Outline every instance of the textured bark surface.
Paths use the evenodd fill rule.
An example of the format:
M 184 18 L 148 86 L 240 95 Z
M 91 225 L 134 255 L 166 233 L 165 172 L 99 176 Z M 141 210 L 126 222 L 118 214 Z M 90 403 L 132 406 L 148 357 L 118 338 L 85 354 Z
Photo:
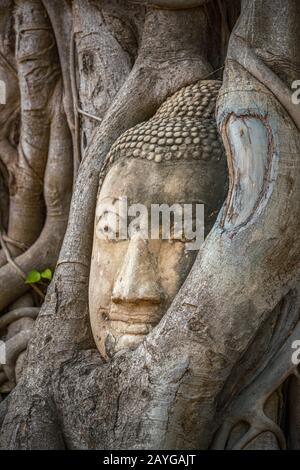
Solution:
M 135 2 L 78 0 L 59 2 L 29 0 L 12 3 L 0 1 L 7 14 L 1 16 L 0 73 L 14 75 L 12 97 L 15 123 L 20 112 L 20 135 L 1 134 L 0 146 L 1 178 L 2 250 L 0 254 L 0 330 L 5 328 L 10 360 L 0 373 L 0 384 L 8 380 L 12 389 L 17 375 L 17 386 L 0 405 L 0 447 L 6 449 L 231 449 L 299 448 L 299 389 L 297 369 L 291 361 L 293 340 L 300 339 L 299 306 L 299 261 L 300 180 L 299 176 L 300 126 L 299 109 L 291 100 L 293 81 L 298 79 L 300 68 L 300 6 L 298 0 L 260 0 L 188 2 L 165 0 Z M 184 284 L 163 319 L 136 350 L 118 354 L 108 363 L 101 359 L 93 340 L 89 321 L 88 294 L 94 215 L 101 166 L 112 145 L 127 130 L 151 118 L 166 99 L 187 85 L 209 78 L 224 78 L 215 113 L 226 152 L 230 182 L 227 199 Z M 7 245 L 16 264 L 25 272 L 57 266 L 43 306 L 31 295 L 22 297 L 29 289 L 12 263 L 7 261 Z M 18 175 L 25 173 L 23 192 L 16 191 Z M 2 144 L 13 153 L 8 162 L 2 156 Z M 76 181 L 69 211 L 72 180 Z M 18 359 L 30 339 L 26 355 Z M 0 117 L 11 124 L 0 107 Z M 2 65 L 2 54 L 11 65 Z M 32 335 L 32 323 L 39 312 Z

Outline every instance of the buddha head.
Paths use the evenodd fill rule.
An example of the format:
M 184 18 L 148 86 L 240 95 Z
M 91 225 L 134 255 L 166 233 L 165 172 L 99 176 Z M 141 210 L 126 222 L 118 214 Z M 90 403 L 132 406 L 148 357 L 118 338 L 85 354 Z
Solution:
M 209 232 L 226 194 L 226 164 L 213 117 L 219 82 L 203 81 L 182 90 L 167 101 L 152 119 L 129 130 L 114 144 L 106 160 L 100 179 L 95 219 L 94 236 L 89 286 L 89 301 L 91 326 L 97 347 L 104 358 L 109 358 L 119 351 L 135 348 L 158 323 L 170 305 L 188 275 L 197 255 L 197 249 L 190 249 L 190 241 L 181 230 L 176 230 L 176 209 L 170 220 L 168 237 L 164 233 L 163 220 L 160 219 L 156 237 L 149 236 L 149 230 L 152 208 L 163 205 L 170 208 L 204 206 L 205 220 L 205 233 Z M 130 218 L 130 211 L 119 211 L 126 200 L 126 207 L 136 207 L 140 215 L 125 226 L 129 227 L 125 237 L 121 237 L 119 231 L 124 218 Z

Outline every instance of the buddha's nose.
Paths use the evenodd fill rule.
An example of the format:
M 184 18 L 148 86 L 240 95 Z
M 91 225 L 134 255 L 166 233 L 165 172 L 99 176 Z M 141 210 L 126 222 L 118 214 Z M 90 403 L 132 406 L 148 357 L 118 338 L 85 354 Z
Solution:
M 115 282 L 112 294 L 112 301 L 116 303 L 137 303 L 140 301 L 145 301 L 154 304 L 159 304 L 162 299 L 162 290 L 159 282 L 157 273 L 155 269 L 153 260 L 149 251 L 148 242 L 137 235 L 130 240 L 127 252 L 124 259 L 122 266 Z

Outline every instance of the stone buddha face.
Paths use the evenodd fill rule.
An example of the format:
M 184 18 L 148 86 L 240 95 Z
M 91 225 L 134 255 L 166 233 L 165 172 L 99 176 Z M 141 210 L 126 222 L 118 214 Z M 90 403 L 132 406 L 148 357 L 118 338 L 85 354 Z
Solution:
M 127 135 L 115 147 L 114 152 L 123 154 L 130 151 L 125 158 L 118 158 L 109 168 L 101 182 L 97 203 L 89 288 L 90 321 L 96 345 L 104 359 L 110 357 L 119 351 L 136 347 L 161 319 L 185 280 L 197 256 L 197 251 L 187 249 L 188 240 L 171 228 L 168 239 L 145 237 L 142 217 L 137 221 L 131 234 L 125 239 L 110 236 L 117 230 L 115 215 L 118 211 L 120 203 L 126 199 L 128 207 L 134 204 L 142 204 L 150 215 L 152 204 L 164 204 L 168 206 L 190 204 L 203 204 L 205 209 L 205 229 L 209 231 L 225 194 L 226 178 L 226 165 L 221 159 L 220 144 L 210 151 L 218 157 L 203 159 L 204 154 L 194 149 L 181 153 L 174 140 L 150 146 L 147 128 L 142 126 L 138 132 Z M 147 126 L 155 132 L 164 127 L 166 133 L 170 132 L 164 123 L 151 123 Z M 143 135 L 147 145 L 131 145 L 132 142 L 141 142 L 137 136 Z M 173 126 L 173 132 L 178 131 L 178 121 Z M 162 149 L 163 154 L 159 154 L 159 145 L 166 145 Z M 198 147 L 198 137 L 194 136 L 195 143 Z M 195 128 L 190 122 L 186 127 Z M 213 140 L 211 132 L 211 143 L 216 137 L 216 132 Z

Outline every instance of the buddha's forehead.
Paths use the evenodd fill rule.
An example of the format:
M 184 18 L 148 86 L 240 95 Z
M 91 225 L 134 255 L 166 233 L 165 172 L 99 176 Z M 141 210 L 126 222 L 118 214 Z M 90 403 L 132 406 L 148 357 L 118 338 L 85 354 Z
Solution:
M 115 199 L 126 197 L 131 204 L 141 203 L 146 205 L 154 203 L 162 203 L 169 204 L 178 203 L 201 202 L 203 197 L 203 193 L 200 182 L 204 176 L 199 165 L 192 161 L 185 161 L 157 163 L 152 161 L 133 159 L 127 159 L 116 163 L 108 172 L 99 193 L 98 200 L 98 204 L 109 199 Z

